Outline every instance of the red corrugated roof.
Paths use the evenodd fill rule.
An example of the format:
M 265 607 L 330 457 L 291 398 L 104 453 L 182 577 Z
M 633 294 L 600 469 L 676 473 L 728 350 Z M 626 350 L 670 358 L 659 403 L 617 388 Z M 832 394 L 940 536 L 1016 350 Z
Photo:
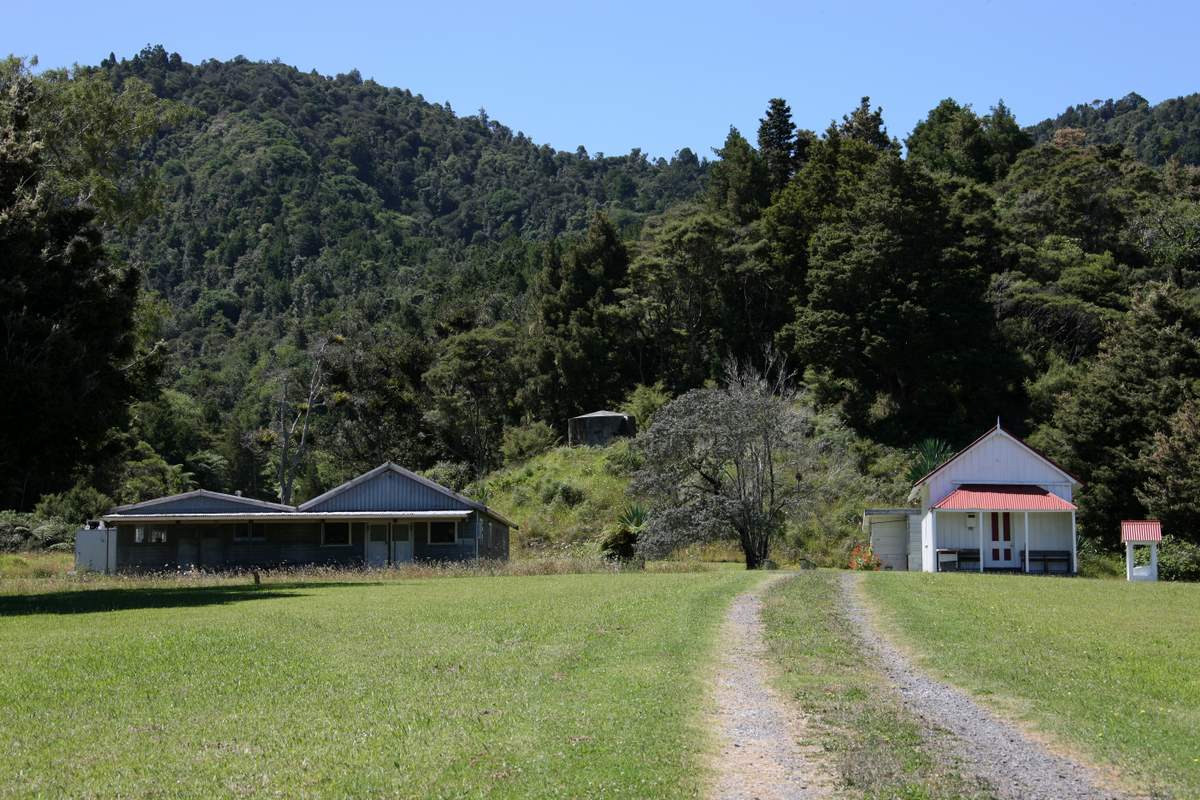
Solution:
M 1161 522 L 1156 520 L 1126 520 L 1121 522 L 1121 542 L 1161 542 L 1162 538 Z
M 1073 511 L 1077 507 L 1040 486 L 1016 484 L 964 484 L 952 491 L 935 504 L 933 508 L 939 510 L 1010 511 Z

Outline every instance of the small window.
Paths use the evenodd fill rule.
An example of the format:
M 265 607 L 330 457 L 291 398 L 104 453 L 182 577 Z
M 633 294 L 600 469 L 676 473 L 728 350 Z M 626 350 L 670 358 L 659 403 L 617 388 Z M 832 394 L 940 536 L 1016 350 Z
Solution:
M 347 546 L 351 544 L 351 536 L 349 523 L 341 522 L 323 523 L 322 530 L 322 546 Z
M 457 543 L 457 524 L 454 522 L 429 522 L 427 543 L 431 545 L 451 545 Z
M 256 525 L 250 522 L 236 524 L 234 531 L 233 540 L 236 542 L 260 542 L 265 541 L 265 532 L 261 525 Z
M 167 542 L 167 533 L 165 528 L 158 527 L 150 528 L 150 543 L 155 544 L 161 544 Z
M 146 542 L 146 528 L 142 526 L 137 526 L 135 529 L 135 543 L 141 544 Z

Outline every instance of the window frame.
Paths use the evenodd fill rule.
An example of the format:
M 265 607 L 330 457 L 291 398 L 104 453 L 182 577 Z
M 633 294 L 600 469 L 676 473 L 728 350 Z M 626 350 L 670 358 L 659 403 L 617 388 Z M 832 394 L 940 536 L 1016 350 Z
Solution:
M 459 545 L 459 521 L 455 520 L 429 520 L 426 526 L 426 545 L 432 547 L 444 547 Z M 453 535 L 452 541 L 436 542 L 432 541 L 433 526 L 436 524 L 450 525 Z
M 321 547 L 353 547 L 353 531 L 350 521 L 343 522 L 337 521 L 330 523 L 322 519 L 321 526 Z M 329 542 L 326 535 L 327 525 L 344 525 L 346 530 L 346 542 Z
M 232 541 L 235 543 L 261 543 L 266 541 L 266 535 L 261 523 L 256 525 L 253 521 L 248 520 L 243 523 L 235 523 L 233 533 Z M 239 535 L 239 529 L 244 527 L 246 530 L 246 535 Z
M 134 529 L 134 545 L 155 545 L 166 544 L 168 540 L 167 526 L 163 525 L 137 525 Z

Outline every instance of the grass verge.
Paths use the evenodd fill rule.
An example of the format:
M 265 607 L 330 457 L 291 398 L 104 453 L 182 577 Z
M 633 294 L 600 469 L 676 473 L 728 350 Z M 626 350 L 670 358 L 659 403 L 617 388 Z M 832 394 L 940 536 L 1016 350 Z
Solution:
M 902 798 L 906 800 L 987 796 L 928 751 L 918 723 L 901 705 L 880 674 L 861 652 L 850 622 L 841 614 L 837 572 L 811 571 L 774 586 L 764 598 L 763 615 L 770 655 L 779 669 L 778 686 L 800 707 L 821 734 L 822 743 L 834 760 L 842 782 L 852 794 L 866 798 Z
M 34 612 L 0 613 L 0 764 L 0 795 L 184 797 L 240 795 L 458 797 L 466 796 L 689 797 L 700 792 L 705 740 L 695 705 L 715 631 L 729 600 L 760 577 L 750 573 L 723 571 L 691 574 L 610 574 L 339 583 L 154 587 L 71 592 Z M 113 594 L 97 607 L 88 596 Z
M 980 700 L 1077 751 L 1099 765 L 1112 767 L 1130 784 L 1152 789 L 1159 796 L 1200 797 L 1200 673 L 1200 586 L 1193 584 L 1132 584 L 1112 580 L 1052 579 L 1041 577 L 879 573 L 866 576 L 865 591 L 890 625 L 933 672 L 979 696 Z

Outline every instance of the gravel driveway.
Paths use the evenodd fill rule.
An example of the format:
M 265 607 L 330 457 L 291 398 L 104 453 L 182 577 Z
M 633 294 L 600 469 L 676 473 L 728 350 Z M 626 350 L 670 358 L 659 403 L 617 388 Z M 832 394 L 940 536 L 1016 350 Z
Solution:
M 882 636 L 865 610 L 859 595 L 856 575 L 849 573 L 840 578 L 845 611 L 860 636 L 865 652 L 875 657 L 907 707 L 922 721 L 935 747 L 960 759 L 961 769 L 986 782 L 999 798 L 1017 800 L 1075 800 L 1085 798 L 1122 798 L 1126 796 L 1105 787 L 1095 772 L 1080 764 L 1052 753 L 1010 724 L 997 718 L 958 689 L 933 679 L 917 668 L 894 646 Z
M 788 577 L 780 573 L 765 580 L 752 590 L 737 596 L 729 609 L 720 634 L 721 653 L 715 674 L 714 705 L 710 725 L 720 743 L 720 753 L 713 765 L 717 777 L 711 797 L 722 800 L 794 798 L 798 800 L 829 797 L 835 780 L 827 773 L 820 747 L 816 745 L 799 710 L 785 703 L 769 683 L 770 674 L 761 618 L 761 596 L 771 585 Z

